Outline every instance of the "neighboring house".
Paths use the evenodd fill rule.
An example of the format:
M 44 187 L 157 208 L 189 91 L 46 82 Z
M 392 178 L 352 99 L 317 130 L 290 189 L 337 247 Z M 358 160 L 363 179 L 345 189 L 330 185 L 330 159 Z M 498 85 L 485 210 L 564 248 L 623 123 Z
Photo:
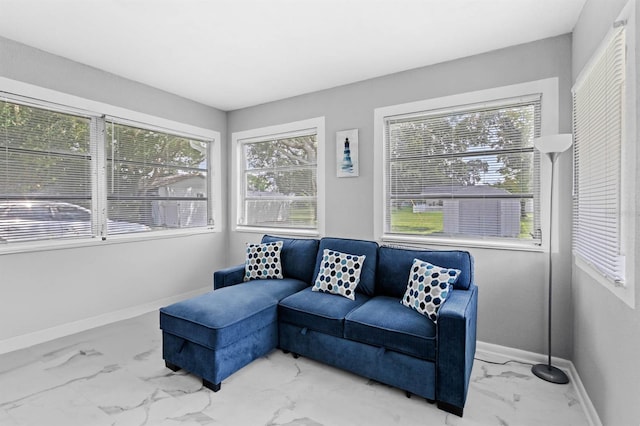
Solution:
M 289 220 L 292 200 L 281 199 L 287 195 L 281 193 L 253 191 L 248 191 L 246 197 L 247 206 L 246 211 L 251 213 L 245 219 L 245 225 L 267 225 L 285 222 Z
M 423 188 L 422 195 L 432 196 L 442 194 L 443 199 L 433 199 L 414 205 L 413 212 L 418 213 L 430 211 L 443 211 L 443 233 L 448 234 L 462 234 L 482 236 L 517 237 L 521 233 L 520 224 L 522 209 L 520 199 L 500 198 L 511 193 L 503 189 L 485 185 L 469 185 L 471 186 Z M 463 198 L 450 198 L 452 197 L 465 197 Z
M 162 198 L 184 197 L 186 200 L 164 199 L 151 201 L 151 210 L 152 226 L 181 227 L 187 227 L 206 226 L 208 221 L 206 197 L 207 193 L 205 177 L 198 175 L 176 175 L 157 179 L 147 189 L 147 193 Z M 202 198 L 202 201 L 194 200 L 194 198 Z

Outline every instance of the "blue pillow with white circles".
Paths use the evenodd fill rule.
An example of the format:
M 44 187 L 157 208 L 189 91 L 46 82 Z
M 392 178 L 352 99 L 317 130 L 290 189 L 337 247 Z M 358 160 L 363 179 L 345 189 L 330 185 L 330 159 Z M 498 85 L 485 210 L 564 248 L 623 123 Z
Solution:
M 355 290 L 360 281 L 360 275 L 366 256 L 349 254 L 339 252 L 324 248 L 322 261 L 312 291 L 326 292 L 343 296 L 355 301 Z
M 439 309 L 450 294 L 452 286 L 457 280 L 461 272 L 460 270 L 441 267 L 418 259 L 414 259 L 410 273 L 406 291 L 401 302 L 403 305 L 413 309 L 426 316 L 435 323 L 437 323 L 437 314 Z
M 276 242 L 257 244 L 248 244 L 247 243 L 244 282 L 254 279 L 282 279 L 283 277 L 280 255 L 283 244 L 282 240 Z

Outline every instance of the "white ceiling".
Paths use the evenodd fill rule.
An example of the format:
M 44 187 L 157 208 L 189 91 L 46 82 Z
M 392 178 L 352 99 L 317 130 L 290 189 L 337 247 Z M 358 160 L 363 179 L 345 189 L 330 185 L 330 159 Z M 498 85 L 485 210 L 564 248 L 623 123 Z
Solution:
M 232 110 L 306 93 L 571 32 L 577 20 L 585 0 L 0 0 L 0 36 L 10 39 L 224 110 Z

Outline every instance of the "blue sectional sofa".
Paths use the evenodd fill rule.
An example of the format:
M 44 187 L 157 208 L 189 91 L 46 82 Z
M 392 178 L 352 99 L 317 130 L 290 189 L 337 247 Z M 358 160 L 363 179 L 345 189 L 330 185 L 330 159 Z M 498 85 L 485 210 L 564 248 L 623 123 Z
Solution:
M 277 348 L 331 365 L 398 388 L 436 402 L 441 409 L 462 416 L 476 347 L 476 320 L 478 289 L 474 282 L 473 257 L 466 251 L 436 251 L 383 247 L 374 242 L 339 238 L 305 239 L 283 238 L 265 235 L 261 242 L 276 247 L 281 262 L 256 273 L 268 275 L 274 271 L 283 278 L 245 279 L 249 269 L 242 265 L 214 272 L 214 291 L 160 309 L 160 324 L 163 334 L 163 354 L 167 367 L 175 370 L 182 368 L 202 378 L 205 386 L 217 391 L 222 381 L 243 366 Z M 418 275 L 411 268 L 425 262 L 452 272 L 449 288 L 442 286 L 446 299 L 433 316 L 419 312 L 418 301 L 413 309 L 400 302 L 410 294 L 407 286 L 412 274 L 418 284 Z M 336 253 L 345 264 L 345 253 L 359 261 L 348 271 L 343 267 L 345 281 L 339 281 L 341 295 L 328 293 L 336 290 L 333 259 L 326 256 Z M 359 278 L 355 292 L 346 278 L 354 269 Z M 326 290 L 329 283 L 334 283 L 332 290 Z M 407 305 L 413 306 L 413 299 Z

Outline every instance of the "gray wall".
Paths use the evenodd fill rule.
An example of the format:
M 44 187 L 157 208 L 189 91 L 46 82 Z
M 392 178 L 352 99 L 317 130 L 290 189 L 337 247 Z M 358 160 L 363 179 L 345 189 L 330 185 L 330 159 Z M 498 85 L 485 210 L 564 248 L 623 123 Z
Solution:
M 560 100 L 560 132 L 570 132 L 571 36 L 565 35 L 528 44 L 400 73 L 228 113 L 228 133 L 284 123 L 320 116 L 326 118 L 326 235 L 370 239 L 374 238 L 373 206 L 374 174 L 373 130 L 375 108 L 554 77 L 559 78 Z M 477 281 L 480 288 L 479 315 L 479 340 L 540 353 L 546 353 L 546 257 L 545 253 L 470 248 L 476 259 Z M 571 204 L 571 159 L 567 156 L 560 159 L 558 180 L 563 182 L 560 212 L 561 246 L 554 264 L 554 280 L 561 284 L 555 286 L 554 305 L 556 311 L 554 321 L 555 355 L 569 359 L 572 352 L 571 308 L 569 283 L 571 278 L 570 236 Z M 348 179 L 336 179 L 335 150 L 335 131 L 359 128 L 360 177 Z M 261 235 L 245 233 L 231 233 L 229 251 L 231 255 L 230 263 L 242 263 L 244 243 L 257 241 Z
M 638 364 L 640 348 L 640 287 L 636 281 L 636 309 L 631 308 L 594 280 L 578 267 L 574 267 L 572 294 L 574 309 L 574 344 L 573 361 L 589 395 L 604 425 L 637 426 L 640 422 L 640 368 Z M 628 0 L 588 0 L 584 8 L 573 35 L 573 78 L 576 78 L 598 46 L 625 5 Z M 637 204 L 635 216 L 636 230 L 640 230 L 640 208 Z M 636 99 L 636 123 L 640 123 L 640 108 Z M 640 239 L 636 231 L 636 256 L 640 251 Z M 636 258 L 635 277 L 640 277 L 640 270 Z M 636 23 L 639 19 L 640 4 L 636 3 Z M 639 185 L 636 181 L 636 204 L 640 201 L 638 194 Z M 640 54 L 636 51 L 636 68 L 640 63 Z M 636 87 L 640 87 L 640 76 L 636 75 Z M 636 164 L 640 163 L 640 150 L 638 150 Z M 629 136 L 638 142 L 638 134 Z M 636 46 L 640 40 L 637 33 Z
M 85 247 L 0 255 L 0 341 L 120 311 L 211 286 L 211 276 L 214 270 L 225 265 L 226 232 L 122 243 L 106 243 Z M 0 37 L 0 76 L 92 100 L 220 132 L 226 138 L 226 113 L 44 52 Z M 226 147 L 223 143 L 222 155 L 226 156 Z

